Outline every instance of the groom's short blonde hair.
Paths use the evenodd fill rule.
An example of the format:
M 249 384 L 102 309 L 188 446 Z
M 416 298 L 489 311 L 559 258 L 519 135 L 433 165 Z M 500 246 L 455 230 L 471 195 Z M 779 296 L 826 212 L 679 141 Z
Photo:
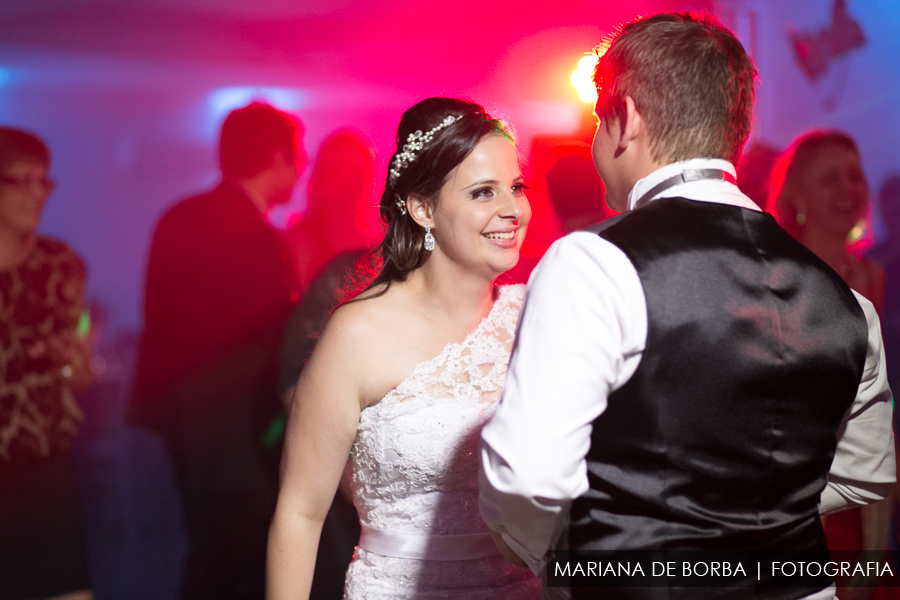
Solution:
M 667 13 L 644 18 L 625 24 L 613 38 L 598 48 L 599 60 L 593 75 L 598 94 L 596 113 L 610 126 L 610 121 L 621 120 L 625 117 L 625 97 L 630 95 L 649 130 L 654 160 L 668 163 L 691 158 L 722 158 L 737 164 L 751 129 L 757 71 L 742 45 L 731 32 L 709 14 Z

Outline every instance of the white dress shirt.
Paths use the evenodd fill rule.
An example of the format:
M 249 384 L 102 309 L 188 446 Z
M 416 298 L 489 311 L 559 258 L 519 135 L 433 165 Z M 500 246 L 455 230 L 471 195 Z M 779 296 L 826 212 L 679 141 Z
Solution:
M 510 364 L 502 401 L 490 423 L 484 428 L 481 448 L 480 507 L 483 518 L 538 575 L 544 566 L 546 553 L 565 529 L 570 502 L 588 490 L 586 459 L 594 420 L 606 410 L 608 396 L 627 382 L 639 365 L 647 338 L 647 310 L 642 285 L 634 267 L 620 248 L 591 232 L 574 232 L 554 243 L 531 275 L 519 324 L 520 333 Z M 879 321 L 871 303 L 857 294 L 870 328 L 865 368 L 856 398 L 842 422 L 835 458 L 820 500 L 820 513 L 824 514 L 880 500 L 889 494 L 895 480 L 891 395 L 887 384 Z M 759 210 L 734 184 L 719 180 L 701 180 L 677 184 L 652 198 L 680 197 Z M 665 166 L 637 182 L 629 195 L 628 210 L 649 189 L 686 169 L 720 169 L 735 175 L 734 165 L 724 160 L 694 159 Z M 833 586 L 808 597 L 815 600 L 833 598 Z

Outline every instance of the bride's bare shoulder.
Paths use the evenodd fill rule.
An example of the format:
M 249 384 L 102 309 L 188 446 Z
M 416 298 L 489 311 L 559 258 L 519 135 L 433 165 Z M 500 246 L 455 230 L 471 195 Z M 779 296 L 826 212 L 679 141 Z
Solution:
M 389 290 L 387 293 L 349 302 L 341 306 L 334 312 L 324 330 L 312 360 L 326 361 L 334 368 L 351 375 L 360 386 L 361 396 L 367 404 L 379 399 L 398 382 L 398 360 L 402 366 L 404 350 L 409 341 L 404 333 L 409 323 L 402 300 Z
M 402 300 L 391 286 L 385 293 L 358 297 L 335 310 L 325 327 L 318 345 L 328 348 L 331 358 L 349 362 L 356 368 L 363 368 L 377 362 L 377 357 L 392 352 L 392 348 L 398 343 L 397 336 L 405 321 Z
M 347 335 L 358 339 L 373 336 L 379 337 L 383 336 L 385 328 L 400 315 L 399 303 L 393 290 L 389 288 L 379 293 L 364 292 L 352 300 L 344 304 L 334 311 L 326 327 L 325 332 L 335 331 L 334 335 Z

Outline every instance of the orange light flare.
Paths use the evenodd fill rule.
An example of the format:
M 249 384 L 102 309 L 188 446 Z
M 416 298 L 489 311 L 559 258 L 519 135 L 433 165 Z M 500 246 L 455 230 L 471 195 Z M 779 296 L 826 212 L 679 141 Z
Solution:
M 583 56 L 579 61 L 577 67 L 572 73 L 570 77 L 570 82 L 575 89 L 580 99 L 587 103 L 594 103 L 597 99 L 597 92 L 592 80 L 593 72 L 598 60 L 598 56 L 594 54 Z

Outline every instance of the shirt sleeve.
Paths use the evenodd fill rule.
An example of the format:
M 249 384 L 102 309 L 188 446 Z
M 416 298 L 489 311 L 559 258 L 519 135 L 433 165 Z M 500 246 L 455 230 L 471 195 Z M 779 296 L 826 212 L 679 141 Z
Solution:
M 501 403 L 491 422 L 484 428 L 481 448 L 480 507 L 483 518 L 538 575 L 543 567 L 546 553 L 564 527 L 570 501 L 584 493 L 588 487 L 585 457 L 589 449 L 593 421 L 605 410 L 608 395 L 627 381 L 635 371 L 646 340 L 646 304 L 638 275 L 623 252 L 594 233 L 578 232 L 557 241 L 538 265 L 529 282 Z
M 892 429 L 892 408 L 891 393 L 887 379 L 886 366 L 879 319 L 872 304 L 854 291 L 864 311 L 869 328 L 867 354 L 864 371 L 855 399 L 845 416 L 838 434 L 838 443 L 826 486 L 820 497 L 819 512 L 823 515 L 875 502 L 889 496 L 896 479 L 895 451 Z

